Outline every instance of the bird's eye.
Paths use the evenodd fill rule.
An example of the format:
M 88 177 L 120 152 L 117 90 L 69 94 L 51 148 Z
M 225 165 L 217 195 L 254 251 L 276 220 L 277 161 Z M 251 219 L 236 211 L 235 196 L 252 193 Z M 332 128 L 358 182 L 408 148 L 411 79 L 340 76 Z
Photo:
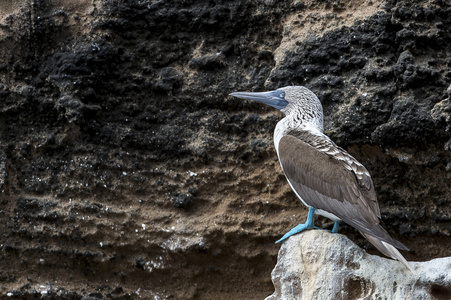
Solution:
M 285 92 L 281 92 L 280 95 L 281 98 L 285 98 Z

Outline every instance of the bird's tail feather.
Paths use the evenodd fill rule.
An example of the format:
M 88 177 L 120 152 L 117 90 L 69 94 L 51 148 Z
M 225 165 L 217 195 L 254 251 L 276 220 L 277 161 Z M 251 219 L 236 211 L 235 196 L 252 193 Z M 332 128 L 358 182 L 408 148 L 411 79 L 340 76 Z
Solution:
M 372 236 L 361 232 L 362 235 L 373 245 L 381 252 L 385 255 L 399 261 L 405 266 L 413 273 L 415 273 L 414 269 L 412 267 L 397 249 L 391 245 Z

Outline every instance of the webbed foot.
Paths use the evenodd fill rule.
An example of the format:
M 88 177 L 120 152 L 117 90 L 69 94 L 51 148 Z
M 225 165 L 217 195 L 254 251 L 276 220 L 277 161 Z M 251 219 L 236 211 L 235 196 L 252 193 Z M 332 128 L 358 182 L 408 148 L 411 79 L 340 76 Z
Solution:
M 316 229 L 321 229 L 313 225 L 313 218 L 315 209 L 311 207 L 310 206 L 306 223 L 297 225 L 285 234 L 282 238 L 275 242 L 278 243 L 279 243 L 284 240 L 291 236 L 307 229 L 311 229 L 315 228 Z

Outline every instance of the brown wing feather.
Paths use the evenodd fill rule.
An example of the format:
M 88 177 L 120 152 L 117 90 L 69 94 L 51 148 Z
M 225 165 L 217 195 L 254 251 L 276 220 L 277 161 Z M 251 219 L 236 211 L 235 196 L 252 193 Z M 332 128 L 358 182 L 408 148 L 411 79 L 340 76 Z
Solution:
M 297 136 L 289 135 L 282 137 L 279 143 L 279 156 L 283 171 L 298 195 L 302 198 L 305 203 L 315 208 L 320 209 L 335 215 L 345 222 L 365 233 L 376 237 L 401 249 L 407 249 L 404 245 L 390 237 L 380 224 L 380 212 L 371 178 L 367 169 L 344 150 L 338 147 L 329 138 L 313 136 L 307 132 L 298 132 Z

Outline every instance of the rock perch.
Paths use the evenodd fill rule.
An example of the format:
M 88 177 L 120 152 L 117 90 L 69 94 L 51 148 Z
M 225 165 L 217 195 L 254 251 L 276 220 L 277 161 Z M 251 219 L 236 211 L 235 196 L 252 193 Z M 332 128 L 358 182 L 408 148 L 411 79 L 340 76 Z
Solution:
M 385 299 L 393 300 L 420 299 L 424 300 L 451 299 L 451 257 L 440 258 L 425 262 L 409 262 L 415 269 L 415 273 L 405 272 L 405 268 L 398 262 L 377 256 L 368 254 L 350 240 L 346 236 L 319 230 L 311 230 L 299 235 L 293 236 L 284 243 L 279 252 L 277 265 L 272 272 L 272 280 L 276 291 L 264 300 L 271 300 L 282 299 L 286 300 L 341 299 L 351 300 L 358 299 Z

